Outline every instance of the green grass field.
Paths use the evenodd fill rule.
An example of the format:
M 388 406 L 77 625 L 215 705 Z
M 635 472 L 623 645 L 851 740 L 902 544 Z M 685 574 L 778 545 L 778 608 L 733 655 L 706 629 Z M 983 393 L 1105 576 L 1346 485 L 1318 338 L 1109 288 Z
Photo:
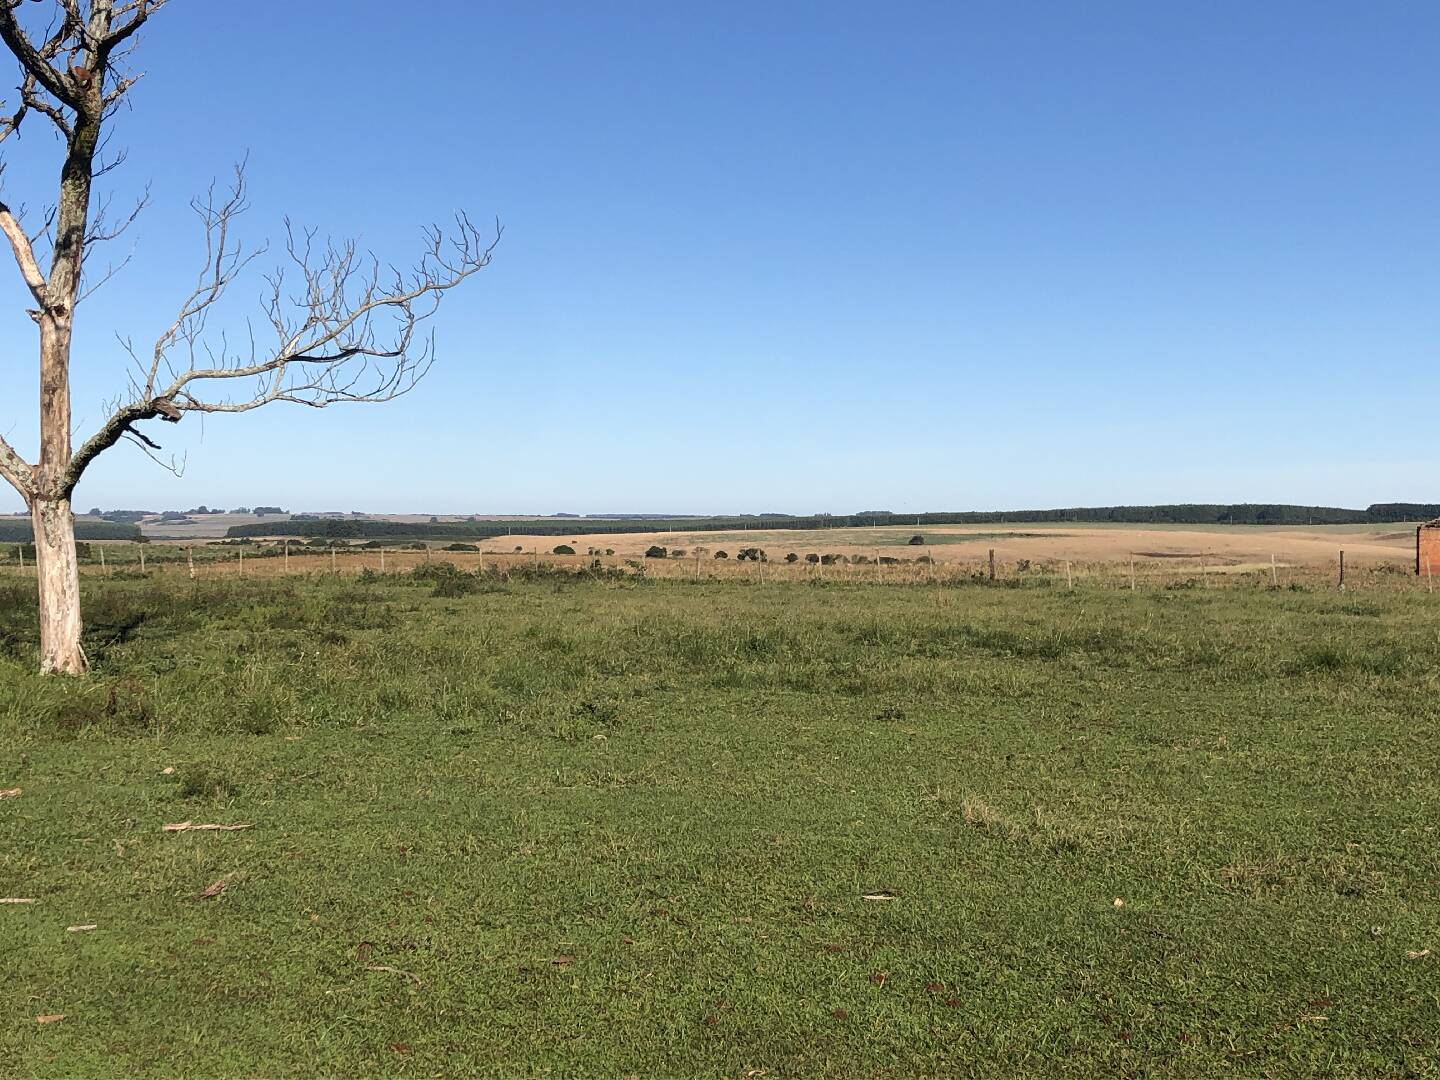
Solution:
M 22 792 L 0 800 L 0 895 L 35 902 L 0 905 L 0 1073 L 17 1076 L 210 1075 L 1069 1076 L 1414 1076 L 1440 1069 L 1440 599 L 1419 590 L 1139 589 L 589 580 L 536 572 L 531 580 L 89 581 L 93 679 L 78 683 L 34 676 L 31 597 L 19 581 L 0 587 L 0 788 Z M 181 821 L 254 826 L 234 832 L 162 832 Z

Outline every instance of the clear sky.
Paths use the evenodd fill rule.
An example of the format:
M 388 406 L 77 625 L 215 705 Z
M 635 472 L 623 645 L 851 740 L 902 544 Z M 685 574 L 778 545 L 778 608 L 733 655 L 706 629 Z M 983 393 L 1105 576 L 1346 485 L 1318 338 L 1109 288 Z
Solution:
M 507 227 L 493 266 L 452 297 L 435 324 L 441 358 L 426 383 L 400 403 L 312 411 L 292 406 L 146 429 L 189 461 L 178 481 L 123 444 L 97 461 L 75 496 L 79 508 L 278 504 L 290 509 L 452 512 L 775 512 L 974 509 L 1183 501 L 1283 501 L 1357 505 L 1392 499 L 1440 500 L 1434 433 L 1440 364 L 1440 4 L 1421 2 L 1025 3 L 491 3 L 484 0 L 172 0 L 147 29 L 136 63 L 145 73 L 114 133 L 130 160 L 107 180 L 120 199 L 149 181 L 154 203 L 118 248 L 133 264 L 84 308 L 74 383 L 78 434 L 88 434 L 123 381 L 118 333 L 145 347 L 171 319 L 201 256 L 187 200 L 248 151 L 252 202 L 247 237 L 275 238 L 284 214 L 399 260 L 416 248 L 418 226 L 462 207 Z M 1 430 L 29 457 L 35 446 L 35 344 L 21 285 L 0 265 Z M 54 173 L 57 146 L 39 126 L 6 148 L 6 200 L 42 206 L 35 164 Z M 6 487 L 0 510 L 22 509 Z M 255 277 L 236 296 L 259 298 Z

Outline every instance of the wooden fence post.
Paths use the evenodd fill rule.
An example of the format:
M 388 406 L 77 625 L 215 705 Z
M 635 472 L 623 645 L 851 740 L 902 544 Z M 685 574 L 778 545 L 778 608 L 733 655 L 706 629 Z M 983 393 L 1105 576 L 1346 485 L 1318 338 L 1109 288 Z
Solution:
M 242 546 L 237 549 L 238 561 L 238 573 L 240 577 L 244 577 L 244 548 Z
M 1345 591 L 1345 567 L 1344 552 L 1342 548 L 1339 553 L 1339 579 L 1338 586 L 1341 591 Z
M 1133 557 L 1130 560 L 1130 587 L 1132 592 L 1135 591 L 1136 587 L 1135 561 Z
M 187 560 L 189 576 L 191 580 L 195 580 L 195 569 L 193 555 L 193 546 L 187 546 Z
M 1067 587 L 1073 591 L 1073 577 L 1071 561 L 1066 559 L 1067 583 Z
M 1276 555 L 1272 551 L 1271 558 L 1272 580 L 1272 587 L 1278 587 L 1278 570 L 1276 560 Z
M 990 548 L 988 554 L 988 579 L 992 584 L 995 580 L 995 550 Z
M 105 554 L 105 550 L 103 545 L 97 545 L 99 550 L 101 567 L 102 567 L 102 575 L 108 575 Z
M 139 544 L 139 553 L 140 571 L 143 575 L 146 571 L 146 556 L 144 544 Z

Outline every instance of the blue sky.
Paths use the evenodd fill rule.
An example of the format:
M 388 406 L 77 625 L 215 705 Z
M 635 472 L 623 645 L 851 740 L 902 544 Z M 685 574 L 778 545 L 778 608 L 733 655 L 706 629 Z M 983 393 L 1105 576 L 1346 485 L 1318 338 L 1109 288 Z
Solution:
M 441 361 L 414 395 L 394 404 L 312 410 L 282 406 L 150 432 L 188 460 L 178 481 L 123 444 L 97 461 L 75 495 L 80 508 L 277 504 L 296 509 L 457 512 L 941 510 L 1182 501 L 1286 501 L 1342 504 L 1440 497 L 1427 447 L 1440 389 L 1440 6 L 1421 3 L 637 3 L 613 5 L 419 0 L 398 10 L 378 0 L 220 3 L 176 0 L 148 28 L 136 61 L 145 74 L 114 134 L 130 161 L 108 179 L 120 198 L 149 181 L 154 203 L 118 248 L 133 264 L 83 309 L 74 386 L 78 433 L 92 430 L 123 378 L 115 334 L 152 342 L 191 283 L 200 252 L 186 201 L 248 151 L 252 241 L 277 237 L 284 214 L 399 260 L 416 248 L 418 227 L 461 207 L 507 227 L 493 266 L 451 297 L 435 324 Z M 0 338 L 7 360 L 0 429 L 29 456 L 35 443 L 34 334 L 18 277 L 0 271 Z M 41 206 L 58 149 L 40 126 L 6 149 L 5 198 Z M 241 283 L 230 311 L 239 327 L 260 281 Z M 0 510 L 22 509 L 6 488 Z

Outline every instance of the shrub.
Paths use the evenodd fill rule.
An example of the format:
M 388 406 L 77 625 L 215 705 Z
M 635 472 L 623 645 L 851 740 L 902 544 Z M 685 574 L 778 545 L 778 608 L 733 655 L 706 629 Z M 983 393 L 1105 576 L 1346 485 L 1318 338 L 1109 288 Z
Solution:
M 453 552 L 464 552 L 475 553 L 479 551 L 479 547 L 474 544 L 460 542 L 456 542 L 442 548 L 441 550 Z
M 729 557 L 728 553 L 723 550 L 717 550 L 714 555 L 714 558 L 718 560 L 723 559 L 728 559 Z
M 685 549 L 673 549 L 669 552 L 670 558 L 681 559 L 686 557 L 687 553 Z
M 757 547 L 749 547 L 740 550 L 736 557 L 738 561 L 768 561 L 766 554 L 763 550 Z
M 653 545 L 645 551 L 645 557 L 653 559 L 662 559 L 667 557 L 667 548 L 657 545 Z
M 922 535 L 916 534 L 911 537 L 907 543 L 911 546 L 922 546 L 925 542 Z
M 552 549 L 552 554 L 559 555 L 573 555 L 577 553 L 572 546 L 565 544 L 560 544 Z
M 814 553 L 810 553 L 805 556 L 805 561 L 810 564 L 818 564 L 821 560 L 820 556 Z
M 436 578 L 432 595 L 439 598 L 456 598 L 470 595 L 479 589 L 479 580 L 476 576 L 459 571 L 448 564 L 443 564 L 449 567 L 449 572 Z
M 798 561 L 798 555 L 792 551 L 785 556 L 785 562 L 792 564 Z

